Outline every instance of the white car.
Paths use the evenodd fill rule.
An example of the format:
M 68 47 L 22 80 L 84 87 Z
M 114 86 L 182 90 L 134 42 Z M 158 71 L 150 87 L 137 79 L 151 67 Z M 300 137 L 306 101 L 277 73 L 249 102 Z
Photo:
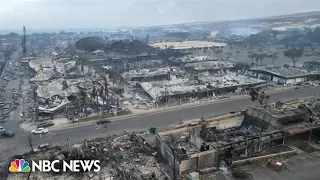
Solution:
M 39 128 L 32 130 L 31 133 L 34 134 L 44 134 L 49 132 L 50 131 L 46 128 Z
M 5 130 L 1 125 L 0 128 L 0 132 L 4 132 Z

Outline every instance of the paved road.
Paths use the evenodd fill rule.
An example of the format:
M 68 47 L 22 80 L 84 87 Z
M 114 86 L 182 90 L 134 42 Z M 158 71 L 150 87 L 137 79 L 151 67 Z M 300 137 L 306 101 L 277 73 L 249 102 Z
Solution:
M 4 159 L 10 155 L 13 155 L 17 153 L 21 153 L 26 151 L 25 143 L 26 141 L 26 132 L 20 128 L 18 124 L 20 120 L 20 111 L 21 107 L 19 105 L 17 109 L 17 110 L 11 112 L 8 121 L 4 123 L 0 124 L 2 126 L 6 128 L 15 132 L 16 136 L 12 138 L 1 138 L 0 136 L 0 162 Z M 19 83 L 19 79 L 15 80 L 10 80 L 6 88 L 6 92 L 4 93 L 3 94 L 3 98 L 7 101 L 12 101 L 12 89 L 14 88 L 18 89 Z M 14 53 L 12 57 L 12 59 L 18 58 L 18 53 Z M 3 81 L 1 77 L 0 82 L 0 87 L 4 83 L 4 79 Z
M 112 121 L 112 123 L 106 128 L 94 124 L 57 131 L 42 136 L 36 135 L 34 136 L 33 141 L 34 143 L 39 144 L 44 143 L 61 144 L 61 143 L 65 144 L 69 142 L 74 143 L 78 141 L 81 141 L 85 138 L 89 139 L 92 138 L 104 136 L 104 135 L 118 133 L 124 131 L 145 130 L 154 125 L 160 128 L 169 128 L 170 125 L 174 124 L 178 124 L 180 119 L 186 120 L 190 120 L 192 118 L 198 118 L 203 116 L 207 116 L 225 113 L 235 110 L 239 110 L 247 108 L 247 107 L 257 105 L 257 102 L 251 102 L 249 98 L 245 97 L 246 98 L 234 100 L 221 102 L 217 103 L 194 107 L 187 108 L 171 111 L 166 112 L 162 112 L 155 114 L 144 115 L 139 117 L 134 117 Z M 313 87 L 306 89 L 293 90 L 271 94 L 270 102 L 275 102 L 279 100 L 283 101 L 287 101 L 296 98 L 303 98 L 312 96 L 320 94 L 320 87 Z

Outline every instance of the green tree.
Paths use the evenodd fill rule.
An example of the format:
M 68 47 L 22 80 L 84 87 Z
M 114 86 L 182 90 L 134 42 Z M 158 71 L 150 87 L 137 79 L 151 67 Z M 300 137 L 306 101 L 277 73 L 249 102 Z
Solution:
M 296 48 L 293 48 L 289 49 L 285 51 L 284 52 L 284 56 L 292 60 L 293 64 L 294 67 L 296 64 L 302 56 L 303 54 L 303 50 L 302 48 L 298 49 Z
M 74 56 L 76 54 L 77 50 L 77 49 L 74 45 L 70 45 L 66 47 L 64 51 L 72 56 Z
M 178 38 L 182 40 L 186 40 L 190 35 L 191 37 L 191 34 L 187 32 L 172 32 L 174 33 L 170 33 L 166 34 L 166 37 L 171 37 Z
M 85 51 L 92 52 L 96 50 L 101 50 L 105 48 L 105 43 L 101 38 L 97 37 L 86 37 L 79 40 L 75 43 L 77 49 L 83 50 Z

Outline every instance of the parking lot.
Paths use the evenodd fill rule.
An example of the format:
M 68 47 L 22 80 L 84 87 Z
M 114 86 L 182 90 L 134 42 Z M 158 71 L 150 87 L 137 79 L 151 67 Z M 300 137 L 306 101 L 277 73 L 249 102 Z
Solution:
M 247 172 L 253 176 L 249 179 L 264 180 L 318 180 L 320 176 L 320 170 L 319 172 L 320 164 L 320 152 L 316 152 L 311 154 L 305 153 L 299 154 L 299 155 L 285 160 L 285 165 L 283 169 L 284 170 L 279 171 L 279 172 L 272 169 L 271 169 L 264 164 L 261 165 L 257 164 L 244 167 L 243 169 Z M 229 174 L 228 179 L 233 179 Z

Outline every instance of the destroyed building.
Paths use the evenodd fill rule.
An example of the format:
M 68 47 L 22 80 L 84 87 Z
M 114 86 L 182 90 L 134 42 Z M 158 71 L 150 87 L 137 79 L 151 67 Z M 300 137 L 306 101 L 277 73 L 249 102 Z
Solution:
M 122 78 L 126 79 L 128 81 L 136 81 L 143 82 L 152 81 L 169 80 L 170 78 L 170 70 L 167 66 L 167 68 L 159 68 L 147 69 L 143 69 L 131 70 L 122 74 Z
M 169 58 L 169 61 L 174 65 L 175 65 L 179 66 L 180 64 L 193 63 L 209 61 L 217 61 L 217 58 L 208 56 L 196 56 L 186 55 L 188 56 L 178 57 L 173 57 Z
M 175 78 L 174 76 L 170 76 L 173 78 L 169 81 L 164 81 L 142 82 L 138 83 L 138 87 L 140 87 L 150 97 L 155 101 L 160 102 L 165 102 L 169 99 L 177 99 L 177 100 L 185 98 L 199 98 L 210 97 L 236 91 L 239 87 L 240 89 L 245 90 L 260 84 L 262 84 L 266 81 L 248 77 L 240 74 L 232 73 L 228 73 L 226 74 L 222 74 L 219 76 L 204 76 L 193 78 Z
M 107 66 L 122 66 L 126 64 L 132 64 L 141 62 L 145 61 L 154 60 L 158 58 L 158 55 L 156 54 L 144 55 L 143 54 L 139 55 L 135 55 L 119 54 L 107 54 L 106 57 L 94 58 L 90 59 L 87 63 L 91 66 L 98 66 L 96 67 Z M 123 68 L 125 68 L 124 66 Z
M 87 66 L 78 66 L 75 61 L 69 58 L 57 58 L 53 59 L 49 58 L 35 59 L 28 61 L 30 69 L 36 74 L 29 81 L 33 83 L 30 91 L 35 91 L 36 95 L 33 99 L 41 114 L 51 115 L 49 116 L 65 113 L 69 120 L 69 115 L 76 116 L 81 113 L 89 114 L 89 113 L 107 109 L 108 111 L 113 110 L 112 106 L 119 103 L 117 93 L 114 93 L 107 84 L 109 78 L 103 73 L 98 76 L 94 75 L 96 71 Z M 117 104 L 116 109 L 121 108 Z M 104 90 L 106 86 L 109 90 Z M 95 87 L 95 91 L 93 92 L 93 87 Z
M 304 62 L 303 65 L 304 68 L 309 70 L 310 71 L 320 71 L 320 60 L 316 60 L 312 61 Z
M 44 159 L 49 159 L 62 160 L 66 161 L 83 159 L 90 160 L 100 160 L 100 166 L 101 168 L 99 172 L 83 172 L 83 171 L 76 173 L 69 172 L 59 173 L 45 173 L 37 171 L 30 174 L 28 173 L 14 173 L 9 174 L 8 180 L 23 179 L 27 179 L 28 175 L 30 175 L 29 179 L 44 179 L 51 180 L 60 179 L 77 180 L 81 179 L 86 180 L 94 180 L 107 179 L 109 180 L 124 179 L 132 180 L 137 179 L 168 179 L 169 176 L 162 167 L 164 165 L 157 162 L 156 152 L 153 149 L 145 140 L 142 134 L 136 133 L 129 133 L 125 132 L 121 134 L 90 140 L 84 140 L 83 143 L 72 146 L 68 145 L 58 146 L 40 150 L 35 153 L 28 154 L 21 157 L 30 162 L 33 160 Z M 60 165 L 61 164 L 55 166 L 56 168 Z
M 47 81 L 51 79 L 57 78 L 63 76 L 64 76 L 69 72 L 76 67 L 76 62 L 74 61 L 68 61 L 62 62 L 64 61 L 58 61 L 50 59 L 43 59 L 39 58 L 41 59 L 36 59 L 29 61 L 29 67 L 36 73 L 35 77 L 31 78 L 30 81 L 34 82 Z
M 247 112 L 249 116 L 256 118 L 263 121 L 267 123 L 271 126 L 282 130 L 289 135 L 295 135 L 310 131 L 312 129 L 317 128 L 320 122 L 317 113 L 318 112 L 317 108 L 320 104 L 318 101 L 314 102 L 310 101 L 306 102 L 302 101 L 288 101 L 290 102 L 283 103 L 279 102 L 271 104 L 265 106 L 249 107 Z M 312 116 L 314 118 L 309 118 Z
M 202 61 L 204 62 L 189 63 L 185 64 L 185 68 L 191 70 L 198 72 L 201 71 L 208 71 L 212 73 L 216 72 L 223 69 L 228 69 L 230 70 L 235 68 L 236 64 L 236 63 L 227 62 L 221 61 Z
M 157 133 L 156 138 L 156 142 L 158 150 L 167 161 L 172 168 L 173 174 L 182 175 L 194 171 L 202 172 L 203 171 L 214 170 L 220 164 L 231 166 L 233 162 L 247 158 L 254 157 L 258 152 L 281 144 L 284 135 L 282 131 L 274 128 L 269 128 L 266 123 L 257 123 L 251 120 L 247 116 L 240 113 L 236 113 L 234 114 L 228 114 L 201 120 L 191 125 L 175 129 Z

